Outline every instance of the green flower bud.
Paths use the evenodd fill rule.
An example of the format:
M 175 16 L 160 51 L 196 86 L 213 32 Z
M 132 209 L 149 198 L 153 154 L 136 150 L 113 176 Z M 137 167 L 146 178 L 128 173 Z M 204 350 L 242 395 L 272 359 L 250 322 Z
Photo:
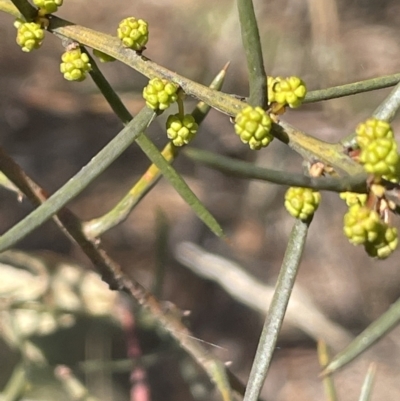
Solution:
M 137 19 L 132 17 L 124 19 L 120 23 L 117 32 L 118 37 L 126 47 L 130 48 L 136 51 L 142 51 L 147 43 L 149 38 L 148 26 L 147 22 L 141 19 Z
M 358 145 L 362 148 L 366 147 L 376 140 L 383 138 L 392 139 L 394 138 L 394 134 L 390 124 L 388 122 L 374 118 L 370 118 L 365 121 L 359 124 L 356 129 L 356 138 Z
M 62 58 L 62 62 L 60 65 L 60 70 L 63 74 L 65 79 L 71 81 L 83 81 L 86 77 L 87 72 L 91 71 L 91 67 L 87 53 L 82 53 L 80 48 L 79 48 L 64 52 Z
M 179 147 L 187 144 L 193 139 L 196 134 L 198 129 L 198 125 L 195 121 L 194 117 L 190 114 L 185 115 L 183 118 L 178 114 L 168 116 L 166 124 L 168 137 L 172 142 L 175 146 Z
M 251 149 L 258 150 L 269 145 L 273 138 L 272 134 L 270 132 L 272 124 L 271 118 L 268 115 L 261 107 L 254 107 L 248 106 L 238 113 L 235 119 L 235 131 L 243 143 L 248 143 Z
M 285 206 L 287 210 L 293 217 L 298 218 L 302 220 L 306 220 L 310 218 L 315 212 L 318 208 L 321 200 L 321 196 L 319 192 L 315 190 L 309 188 L 295 187 L 291 187 L 286 191 L 285 198 Z
M 277 77 L 278 78 L 268 77 L 268 97 L 269 103 L 275 102 L 284 106 L 288 106 L 292 108 L 299 107 L 302 103 L 306 95 L 307 91 L 305 83 L 298 77 L 293 76 L 287 78 Z
M 58 7 L 62 6 L 63 2 L 63 0 L 33 0 L 33 3 L 39 8 L 40 12 L 40 13 L 44 15 L 53 13 L 57 11 Z
M 29 52 L 40 47 L 43 41 L 45 32 L 38 23 L 32 22 L 26 22 L 18 18 L 14 23 L 14 25 L 17 29 L 17 36 L 16 40 L 18 44 L 24 52 Z
M 168 108 L 171 104 L 177 100 L 177 92 L 179 88 L 177 85 L 164 79 L 154 78 L 149 81 L 148 85 L 144 88 L 143 92 L 143 96 L 146 101 L 146 105 L 150 108 L 154 110 L 164 110 Z
M 379 176 L 395 176 L 397 167 L 399 161 L 399 157 L 397 151 L 397 144 L 393 138 L 378 138 L 369 144 L 361 150 L 360 161 L 364 166 L 365 170 L 369 173 Z
M 351 243 L 355 245 L 365 244 L 367 242 L 374 242 L 378 237 L 381 231 L 383 222 L 381 221 L 377 212 L 370 209 L 368 207 L 355 204 L 349 208 L 348 212 L 344 215 L 344 233 Z

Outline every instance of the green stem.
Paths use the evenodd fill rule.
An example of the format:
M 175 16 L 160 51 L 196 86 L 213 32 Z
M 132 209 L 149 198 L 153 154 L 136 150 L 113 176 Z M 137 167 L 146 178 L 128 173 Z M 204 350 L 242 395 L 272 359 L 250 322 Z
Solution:
M 35 8 L 26 0 L 11 0 L 14 5 L 27 22 L 30 22 L 35 20 L 37 16 L 38 12 L 36 8 Z
M 88 221 L 84 222 L 84 231 L 87 236 L 91 238 L 97 238 L 126 219 L 134 208 L 156 184 L 162 176 L 160 169 L 154 164 L 152 164 L 138 181 L 129 191 L 113 208 L 103 215 Z M 173 162 L 177 154 L 177 148 L 170 143 L 160 152 L 168 164 Z
M 358 94 L 366 92 L 390 87 L 396 85 L 400 80 L 400 73 L 389 75 L 380 77 L 342 85 L 320 90 L 316 90 L 308 92 L 303 103 L 311 103 Z
M 93 57 L 90 54 L 83 46 L 82 48 L 82 52 L 86 53 L 89 58 L 90 63 L 92 68 L 90 72 L 91 77 L 96 85 L 99 89 L 109 105 L 113 111 L 118 117 L 124 125 L 128 124 L 132 119 L 133 117 L 123 103 L 118 95 L 114 90 L 102 73 Z
M 399 299 L 382 315 L 371 324 L 360 334 L 343 350 L 335 356 L 322 373 L 323 375 L 331 373 L 341 368 L 353 360 L 386 334 L 396 326 L 399 324 L 400 320 L 400 299 Z
M 375 110 L 372 116 L 378 119 L 390 122 L 393 120 L 397 112 L 400 107 L 400 82 L 395 87 L 385 99 Z M 355 137 L 357 134 L 353 133 L 341 140 L 342 146 L 346 148 L 358 148 Z
M 280 121 L 280 125 L 273 125 L 273 133 L 276 138 L 285 143 L 292 149 L 302 156 L 306 160 L 311 162 L 320 161 L 334 168 L 339 175 L 354 175 L 363 173 L 364 171 L 363 167 L 345 154 L 341 144 L 333 144 L 314 138 L 299 130 L 293 127 L 289 124 L 283 121 Z
M 369 401 L 371 398 L 372 394 L 372 390 L 374 382 L 376 370 L 376 364 L 372 363 L 369 368 L 367 374 L 363 383 L 359 399 L 359 401 Z
M 26 368 L 23 362 L 19 362 L 15 367 L 10 378 L 7 383 L 4 389 L 0 395 L 1 401 L 16 401 L 20 399 L 26 387 L 27 381 L 26 372 Z
M 327 399 L 329 401 L 337 401 L 338 399 L 336 389 L 333 378 L 329 374 L 323 378 L 323 382 Z M 330 355 L 327 344 L 323 341 L 319 339 L 317 347 L 318 357 L 320 365 L 323 368 L 328 365 L 330 359 Z
M 178 193 L 192 209 L 201 220 L 209 227 L 212 232 L 219 237 L 224 237 L 225 235 L 222 228 L 214 217 L 210 213 L 200 201 L 198 197 L 194 193 L 182 178 L 176 171 L 164 158 L 150 139 L 143 133 L 136 138 L 136 142 L 149 159 L 160 169 L 163 175 L 170 183 Z
M 341 178 L 327 177 L 320 177 L 316 178 L 303 175 L 259 167 L 251 163 L 230 158 L 195 148 L 188 148 L 184 150 L 184 154 L 193 160 L 204 164 L 217 170 L 243 178 L 260 180 L 282 185 L 302 187 L 337 192 L 342 192 L 349 191 L 359 193 L 367 193 L 367 188 L 366 181 L 368 176 L 364 173 L 353 176 L 346 176 Z
M 270 366 L 276 343 L 295 281 L 307 236 L 309 224 L 297 219 L 292 230 L 280 272 L 272 301 L 266 318 L 254 360 L 244 398 L 244 401 L 257 401 Z
M 400 84 L 397 84 L 395 88 L 391 92 L 387 98 L 380 104 L 374 112 L 373 115 L 376 119 L 384 120 L 389 122 L 393 120 L 400 106 Z
M 264 67 L 262 49 L 256 17 L 252 0 L 237 0 L 237 4 L 239 13 L 239 18 L 243 45 L 245 52 L 247 63 L 249 78 L 249 104 L 254 107 L 259 106 L 265 109 L 268 103 L 267 96 L 267 79 Z

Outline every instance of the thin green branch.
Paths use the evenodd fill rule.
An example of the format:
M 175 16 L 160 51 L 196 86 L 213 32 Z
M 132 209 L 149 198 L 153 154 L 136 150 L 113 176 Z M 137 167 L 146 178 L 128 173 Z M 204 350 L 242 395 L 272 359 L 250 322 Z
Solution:
M 328 375 L 323 378 L 323 382 L 326 395 L 328 401 L 337 401 L 338 399 L 335 384 L 333 379 L 331 375 Z M 327 344 L 324 341 L 320 340 L 318 342 L 317 348 L 319 363 L 322 368 L 326 367 L 328 364 L 330 359 L 330 355 Z
M 274 295 L 274 288 L 263 283 L 234 262 L 219 255 L 213 254 L 190 242 L 185 241 L 180 243 L 175 247 L 174 254 L 176 260 L 204 279 L 214 281 L 237 301 L 258 312 L 265 315 Z M 285 317 L 285 321 L 289 326 L 298 328 L 317 341 L 321 339 L 335 349 L 340 350 L 352 340 L 353 336 L 346 330 L 338 324 L 329 319 L 306 295 L 293 292 Z
M 263 59 L 262 49 L 258 27 L 252 0 L 237 0 L 242 39 L 243 45 L 245 52 L 247 63 L 249 79 L 249 104 L 253 106 L 261 106 L 264 110 L 267 106 L 268 101 L 267 96 L 267 79 L 264 66 Z
M 373 116 L 378 119 L 383 120 L 390 122 L 393 120 L 400 106 L 400 84 L 397 84 L 395 88 L 391 92 L 388 96 L 377 108 L 374 112 Z
M 11 0 L 0 0 L 0 10 L 17 18 L 24 18 L 23 16 L 18 9 L 12 2 Z
M 11 0 L 11 1 L 17 9 L 21 15 L 25 18 L 26 21 L 30 22 L 34 20 L 37 16 L 38 12 L 36 8 L 35 8 L 26 0 Z M 15 15 L 14 11 L 12 15 Z
M 93 81 L 102 94 L 113 111 L 125 126 L 131 121 L 133 117 L 123 103 L 118 95 L 109 83 L 98 67 L 96 61 L 86 49 L 82 46 L 82 51 L 86 53 L 89 58 L 90 63 L 92 68 L 90 72 L 90 75 Z
M 268 372 L 280 330 L 295 281 L 307 236 L 309 224 L 300 220 L 296 220 L 292 230 L 278 279 L 274 294 L 264 325 L 254 360 L 244 398 L 244 401 L 256 401 L 259 396 Z
M 349 191 L 359 193 L 367 193 L 367 174 L 363 173 L 355 176 L 346 176 L 341 178 L 327 177 L 320 177 L 316 178 L 303 175 L 259 167 L 251 163 L 226 157 L 210 152 L 194 148 L 188 148 L 184 150 L 184 154 L 193 160 L 199 162 L 217 170 L 242 178 L 252 179 L 256 179 L 282 185 L 310 188 L 335 192 L 342 192 Z
M 155 116 L 154 112 L 145 107 L 138 114 L 129 124 L 84 167 L 71 179 L 62 187 L 53 194 L 47 201 L 32 212 L 30 214 L 0 237 L 0 252 L 7 249 L 20 240 L 49 219 L 81 192 L 100 174 L 115 160 L 116 160 L 129 145 L 140 136 Z M 7 174 L 5 168 L 7 168 L 5 159 L 0 156 L 0 169 L 10 178 Z
M 375 110 L 372 116 L 378 119 L 390 122 L 393 120 L 397 112 L 400 107 L 400 82 L 395 87 L 385 99 Z M 357 148 L 358 146 L 355 139 L 356 134 L 352 133 L 343 139 L 341 141 L 342 146 L 346 148 Z
M 187 204 L 189 205 L 196 214 L 209 228 L 213 233 L 219 237 L 225 237 L 225 235 L 222 228 L 217 221 L 206 208 L 182 178 L 176 171 L 164 158 L 152 141 L 146 136 L 146 135 L 142 134 L 136 138 L 136 142 L 149 159 L 160 169 L 163 175 L 170 183 Z
M 213 90 L 204 85 L 194 82 L 159 65 L 150 60 L 143 55 L 123 46 L 118 38 L 63 20 L 57 17 L 53 16 L 50 22 L 49 30 L 58 36 L 71 39 L 81 44 L 101 51 L 111 56 L 134 69 L 143 75 L 149 78 L 161 77 L 169 80 L 180 86 L 184 92 L 201 100 L 213 107 L 226 114 L 234 116 L 246 106 L 246 103 L 241 101 L 234 96 Z M 2 1 L 6 0 L 0 0 L 0 6 Z
M 371 398 L 372 394 L 372 390 L 374 382 L 376 370 L 376 364 L 372 363 L 369 368 L 367 374 L 363 383 L 359 399 L 359 401 L 369 401 Z
M 352 83 L 319 90 L 316 90 L 308 92 L 303 103 L 312 103 L 327 100 L 363 93 L 393 86 L 400 82 L 400 73 L 374 78 Z
M 14 368 L 11 376 L 5 386 L 3 390 L 0 394 L 1 401 L 16 401 L 21 399 L 22 395 L 25 390 L 27 381 L 27 374 L 26 369 L 28 368 L 23 362 L 19 362 Z
M 84 230 L 87 236 L 94 238 L 101 236 L 102 234 L 124 221 L 129 215 L 134 208 L 143 198 L 156 184 L 162 176 L 160 169 L 154 164 L 152 164 L 138 181 L 120 201 L 110 210 L 101 216 L 88 221 L 84 222 Z M 177 148 L 172 145 L 170 142 L 162 151 L 161 153 L 166 162 L 172 163 L 176 156 L 177 152 Z
M 273 125 L 273 133 L 276 138 L 285 143 L 292 149 L 302 156 L 306 160 L 311 162 L 320 161 L 334 168 L 337 174 L 342 175 L 354 175 L 363 173 L 364 171 L 363 167 L 345 154 L 341 144 L 331 144 L 315 138 L 293 127 L 289 124 L 283 121 L 280 121 L 279 125 Z
M 322 375 L 329 374 L 338 370 L 353 360 L 400 323 L 400 298 L 383 314 L 371 324 L 349 344 L 346 348 L 336 355 L 324 370 L 323 369 Z

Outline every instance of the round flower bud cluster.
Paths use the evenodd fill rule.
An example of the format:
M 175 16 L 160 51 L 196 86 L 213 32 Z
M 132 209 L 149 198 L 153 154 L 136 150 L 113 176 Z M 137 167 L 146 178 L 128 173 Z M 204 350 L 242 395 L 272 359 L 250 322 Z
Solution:
M 17 29 L 17 36 L 16 41 L 21 48 L 25 52 L 29 52 L 40 47 L 44 39 L 45 33 L 40 24 L 33 22 L 26 22 L 21 19 L 17 19 L 14 23 L 14 25 Z
M 400 159 L 398 153 L 398 149 L 391 126 L 386 122 L 375 118 L 371 118 L 363 123 L 359 124 L 356 130 L 356 139 L 361 151 L 360 153 L 359 160 L 367 172 L 376 176 L 395 182 L 399 182 L 400 176 Z
M 57 11 L 58 7 L 62 6 L 63 2 L 63 0 L 33 0 L 33 2 L 39 9 L 39 14 L 44 15 L 53 13 Z
M 258 150 L 269 145 L 273 138 L 272 134 L 270 133 L 272 124 L 271 118 L 268 115 L 261 107 L 256 107 L 248 106 L 236 115 L 234 128 L 236 133 L 240 138 L 243 143 L 248 143 L 251 149 Z
M 193 139 L 196 134 L 198 129 L 198 125 L 192 115 L 188 114 L 182 117 L 178 114 L 170 115 L 167 120 L 166 125 L 168 138 L 170 139 L 175 146 L 180 147 L 189 143 Z
M 124 46 L 132 49 L 136 51 L 142 51 L 147 43 L 149 38 L 149 33 L 148 26 L 147 22 L 141 19 L 137 19 L 133 17 L 124 19 L 120 23 L 117 32 L 118 37 L 122 42 Z
M 158 78 L 154 78 L 149 81 L 148 85 L 144 88 L 143 92 L 143 96 L 146 101 L 146 105 L 150 108 L 154 110 L 160 110 L 162 111 L 168 108 L 173 102 L 177 101 L 178 96 L 177 93 L 179 86 L 167 80 Z
M 297 187 L 291 187 L 286 191 L 285 198 L 285 206 L 287 210 L 293 217 L 298 218 L 305 221 L 312 217 L 315 212 L 318 208 L 321 200 L 321 196 L 319 192 L 315 190 L 307 188 Z
M 359 204 L 353 204 L 344 217 L 344 233 L 351 243 L 355 245 L 364 245 L 365 250 L 370 256 L 382 259 L 387 257 L 396 249 L 398 242 L 397 230 L 381 220 L 380 216 L 377 212 Z
M 390 139 L 394 139 L 394 134 L 392 129 L 389 123 L 385 121 L 374 118 L 370 118 L 365 121 L 359 124 L 356 129 L 356 139 L 358 144 L 361 148 L 365 148 L 371 143 L 378 139 L 385 138 Z
M 302 103 L 306 95 L 307 91 L 305 83 L 298 77 L 292 76 L 287 78 L 277 77 L 268 77 L 267 81 L 268 91 L 268 99 L 269 103 L 277 103 L 283 107 L 288 106 L 291 108 L 295 108 L 299 107 Z
M 80 48 L 79 48 L 64 52 L 62 58 L 62 62 L 60 65 L 60 70 L 66 80 L 73 81 L 83 81 L 86 77 L 87 72 L 91 71 L 91 64 L 90 66 L 89 58 L 87 54 L 82 52 Z

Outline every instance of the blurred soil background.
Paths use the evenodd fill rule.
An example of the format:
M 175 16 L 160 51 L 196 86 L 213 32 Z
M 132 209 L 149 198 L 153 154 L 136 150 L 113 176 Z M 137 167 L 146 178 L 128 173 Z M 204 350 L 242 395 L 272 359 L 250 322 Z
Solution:
M 104 245 L 126 271 L 147 287 L 153 282 L 155 265 L 156 213 L 160 209 L 167 215 L 170 226 L 170 247 L 162 298 L 192 312 L 187 322 L 196 336 L 221 348 L 209 347 L 223 360 L 232 362 L 231 369 L 245 381 L 248 376 L 262 325 L 262 316 L 235 301 L 214 283 L 200 279 L 173 259 L 174 248 L 182 240 L 192 241 L 210 251 L 235 261 L 262 282 L 273 284 L 278 272 L 293 221 L 283 208 L 284 187 L 231 178 L 196 164 L 182 156 L 174 164 L 222 225 L 232 241 L 232 247 L 215 238 L 197 219 L 166 181 L 162 180 L 141 203 L 124 223 L 103 236 Z M 63 51 L 60 40 L 48 34 L 41 50 L 26 55 L 15 44 L 16 33 L 11 16 L 0 14 L 0 136 L 2 145 L 33 179 L 49 191 L 57 190 L 119 132 L 121 125 L 89 79 L 80 84 L 65 81 L 59 71 L 60 56 Z M 301 75 L 311 90 L 400 72 L 400 3 L 395 0 L 361 0 L 352 2 L 341 0 L 255 0 L 264 50 L 266 71 L 271 75 Z M 128 16 L 137 16 L 150 22 L 151 36 L 145 55 L 163 66 L 204 84 L 208 84 L 227 61 L 231 61 L 223 91 L 247 96 L 246 70 L 235 1 L 184 0 L 144 1 L 66 0 L 58 16 L 113 35 L 120 20 Z M 313 222 L 297 283 L 330 318 L 356 334 L 387 309 L 400 293 L 399 252 L 383 262 L 372 261 L 361 249 L 351 246 L 342 234 L 342 220 L 345 206 L 336 194 L 324 193 L 322 204 Z M 298 334 L 282 337 L 263 394 L 265 400 L 283 401 L 324 400 L 314 341 Z M 356 124 L 370 115 L 390 91 L 382 90 L 337 100 L 305 106 L 295 111 L 289 110 L 284 119 L 321 139 L 336 141 L 353 130 Z M 400 330 L 395 329 L 375 347 L 336 375 L 340 399 L 346 401 L 357 399 L 368 364 L 375 360 L 378 368 L 373 400 L 398 400 L 400 396 Z M 137 146 L 132 146 L 69 206 L 83 220 L 94 218 L 109 210 L 129 189 L 150 164 Z M 287 171 L 301 171 L 301 159 L 277 141 L 265 151 L 251 152 L 237 139 L 228 117 L 211 111 L 194 142 L 194 146 Z M 152 400 L 192 400 L 187 385 L 180 376 L 176 355 L 172 352 L 149 368 Z M 60 233 L 53 223 L 47 223 L 19 244 L 20 249 L 35 251 L 48 250 L 92 268 L 81 251 Z M 141 91 L 147 79 L 118 62 L 100 66 L 133 114 L 142 107 Z M 4 232 L 32 210 L 27 201 L 17 202 L 15 194 L 1 189 L 0 231 Z M 152 138 L 160 147 L 167 143 L 162 126 L 166 116 L 161 116 L 148 130 Z M 129 400 L 128 374 L 119 380 L 120 390 L 113 395 L 96 394 L 101 399 Z M 95 341 L 96 331 L 91 329 L 89 341 Z M 194 99 L 188 99 L 187 108 L 195 106 Z M 392 125 L 400 132 L 399 118 Z M 145 335 L 143 348 L 151 348 Z M 121 344 L 116 354 L 124 354 Z

